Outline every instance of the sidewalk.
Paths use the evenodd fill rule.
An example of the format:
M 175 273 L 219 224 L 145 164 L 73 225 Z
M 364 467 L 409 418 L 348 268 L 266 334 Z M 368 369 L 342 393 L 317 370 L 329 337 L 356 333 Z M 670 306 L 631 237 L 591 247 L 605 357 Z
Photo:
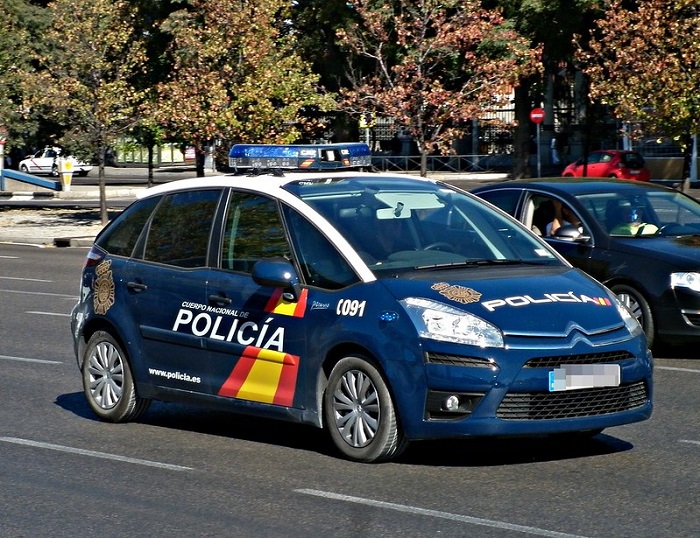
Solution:
M 6 243 L 32 245 L 40 247 L 89 247 L 102 227 L 99 211 L 94 205 L 99 199 L 96 170 L 89 177 L 74 179 L 69 191 L 50 191 L 46 189 L 34 190 L 34 186 L 6 180 L 6 191 L 0 192 L 0 248 Z M 106 197 L 110 221 L 120 212 L 121 208 L 111 207 L 109 202 L 119 200 L 129 202 L 146 189 L 148 174 L 147 168 L 107 168 Z M 485 182 L 506 181 L 507 173 L 466 173 L 462 174 L 432 174 L 428 176 L 460 185 L 463 181 L 466 187 Z M 196 175 L 193 167 L 182 166 L 154 170 L 154 179 L 156 184 L 192 177 Z M 207 177 L 221 175 L 217 172 L 206 172 Z M 42 205 L 42 200 L 52 200 L 51 204 Z M 84 202 L 90 206 L 80 207 Z

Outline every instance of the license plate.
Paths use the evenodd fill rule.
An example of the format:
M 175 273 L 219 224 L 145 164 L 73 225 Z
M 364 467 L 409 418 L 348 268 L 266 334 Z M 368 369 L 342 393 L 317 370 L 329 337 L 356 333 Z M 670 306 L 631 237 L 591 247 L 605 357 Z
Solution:
M 617 364 L 597 364 L 593 365 L 564 365 L 549 372 L 549 392 L 572 390 L 587 388 L 618 386 L 620 385 L 620 366 Z
M 630 174 L 635 175 L 640 173 L 640 170 L 630 170 Z

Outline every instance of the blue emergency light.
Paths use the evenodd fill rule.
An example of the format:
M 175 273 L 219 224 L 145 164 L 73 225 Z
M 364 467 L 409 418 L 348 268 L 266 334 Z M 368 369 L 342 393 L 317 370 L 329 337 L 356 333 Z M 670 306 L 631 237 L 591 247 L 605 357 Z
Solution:
M 366 143 L 336 143 L 334 144 L 304 145 L 275 145 L 253 144 L 237 144 L 232 147 L 229 154 L 229 166 L 235 170 L 244 169 L 282 169 L 305 170 L 326 170 L 371 167 L 371 152 Z

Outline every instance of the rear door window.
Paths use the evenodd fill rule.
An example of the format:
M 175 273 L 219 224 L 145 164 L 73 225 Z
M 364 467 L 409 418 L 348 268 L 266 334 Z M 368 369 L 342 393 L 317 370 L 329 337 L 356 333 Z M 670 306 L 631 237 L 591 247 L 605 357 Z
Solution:
M 145 247 L 144 260 L 182 267 L 206 267 L 209 241 L 218 203 L 221 193 L 219 189 L 180 192 L 168 195 L 156 209 L 151 222 Z

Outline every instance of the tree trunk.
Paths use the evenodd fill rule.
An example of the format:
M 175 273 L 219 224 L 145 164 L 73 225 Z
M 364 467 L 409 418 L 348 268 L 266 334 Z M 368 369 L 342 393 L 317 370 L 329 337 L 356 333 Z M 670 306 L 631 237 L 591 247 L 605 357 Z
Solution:
M 153 186 L 154 152 L 154 145 L 149 143 L 147 148 L 148 162 L 148 179 L 147 186 L 149 187 Z
M 529 114 L 532 106 L 530 94 L 530 78 L 522 78 L 519 86 L 515 88 L 514 100 L 516 127 L 514 137 L 514 153 L 513 170 L 512 175 L 514 179 L 530 177 L 530 170 L 529 165 L 531 141 L 531 128 Z

